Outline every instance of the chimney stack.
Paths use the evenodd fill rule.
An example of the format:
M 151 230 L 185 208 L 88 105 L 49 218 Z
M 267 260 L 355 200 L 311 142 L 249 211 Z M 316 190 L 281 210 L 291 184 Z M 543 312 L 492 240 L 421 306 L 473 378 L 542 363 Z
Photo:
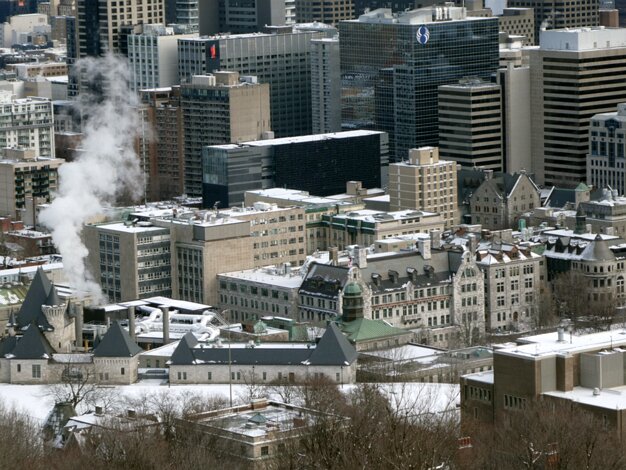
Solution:
M 163 345 L 169 344 L 170 340 L 169 329 L 170 325 L 169 324 L 169 307 L 167 306 L 161 306 L 160 308 L 162 312 L 163 330 Z
M 133 306 L 129 306 L 128 309 L 128 322 L 129 334 L 132 340 L 136 342 L 135 320 L 136 320 L 135 313 L 135 307 Z
M 84 314 L 84 309 L 83 304 L 79 301 L 77 301 L 74 306 L 74 315 L 75 337 L 75 345 L 76 349 L 80 351 L 84 351 L 83 336 Z
M 442 244 L 442 235 L 441 230 L 437 229 L 434 229 L 430 231 L 431 244 L 431 248 L 434 249 L 440 249 Z
M 418 245 L 418 249 L 424 260 L 430 260 L 431 258 L 431 240 L 429 239 L 419 239 L 417 245 Z

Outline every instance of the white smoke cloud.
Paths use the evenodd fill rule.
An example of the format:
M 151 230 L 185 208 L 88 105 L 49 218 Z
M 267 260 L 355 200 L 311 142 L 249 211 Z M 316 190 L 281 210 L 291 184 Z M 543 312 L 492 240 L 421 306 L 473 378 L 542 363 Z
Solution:
M 98 301 L 102 300 L 101 289 L 88 270 L 85 263 L 88 251 L 81 238 L 81 234 L 84 224 L 100 214 L 122 191 L 136 198 L 140 193 L 143 185 L 139 162 L 133 146 L 140 124 L 137 110 L 137 95 L 129 89 L 129 68 L 123 59 L 109 54 L 104 57 L 83 59 L 76 64 L 81 73 L 101 92 L 92 94 L 81 92 L 81 98 L 76 103 L 84 119 L 83 130 L 82 151 L 75 156 L 75 160 L 61 166 L 59 170 L 59 189 L 52 203 L 40 213 L 39 221 L 51 231 L 53 241 L 63 258 L 64 270 L 71 285 L 92 295 Z

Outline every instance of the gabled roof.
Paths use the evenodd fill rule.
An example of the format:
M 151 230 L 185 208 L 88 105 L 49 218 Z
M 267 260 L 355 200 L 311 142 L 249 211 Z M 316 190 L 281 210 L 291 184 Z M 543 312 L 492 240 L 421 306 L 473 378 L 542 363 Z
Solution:
M 32 324 L 27 327 L 21 338 L 19 338 L 15 347 L 11 353 L 9 353 L 10 357 L 16 359 L 49 359 L 53 356 L 54 350 L 37 325 Z
M 347 365 L 351 364 L 356 360 L 358 355 L 355 349 L 341 332 L 336 323 L 330 323 L 309 359 L 310 365 L 330 365 L 343 364 Z
M 45 304 L 52 288 L 52 285 L 45 274 L 43 270 L 39 268 L 29 288 L 23 303 L 16 318 L 18 327 L 23 330 L 34 322 L 39 328 L 45 331 L 52 331 L 53 327 L 49 323 L 42 311 L 41 306 Z
M 116 321 L 112 323 L 109 329 L 94 350 L 94 357 L 133 357 L 143 351 L 130 337 L 127 331 Z

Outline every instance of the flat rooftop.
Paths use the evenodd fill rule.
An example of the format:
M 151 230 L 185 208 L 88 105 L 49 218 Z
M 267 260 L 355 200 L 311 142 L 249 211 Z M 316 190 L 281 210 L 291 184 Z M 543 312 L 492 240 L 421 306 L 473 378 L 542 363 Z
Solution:
M 503 354 L 534 359 L 539 359 L 559 355 L 580 354 L 578 353 L 598 351 L 603 349 L 610 350 L 619 347 L 626 347 L 626 329 L 621 329 L 581 335 L 565 332 L 563 341 L 559 341 L 557 332 L 519 338 L 518 345 L 508 348 L 497 349 L 494 354 Z
M 353 130 L 355 131 L 350 131 L 331 133 L 279 138 L 253 141 L 243 142 L 239 144 L 234 144 L 212 145 L 211 148 L 226 149 L 231 149 L 242 148 L 248 146 L 262 147 L 284 145 L 298 143 L 304 143 L 336 139 L 349 138 L 383 134 L 381 131 L 359 130 Z

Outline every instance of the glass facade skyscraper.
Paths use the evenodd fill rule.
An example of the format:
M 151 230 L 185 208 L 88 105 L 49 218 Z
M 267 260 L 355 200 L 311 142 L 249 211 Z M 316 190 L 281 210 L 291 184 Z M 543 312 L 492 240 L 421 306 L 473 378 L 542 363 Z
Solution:
M 476 77 L 488 80 L 498 67 L 498 18 L 465 18 L 465 9 L 454 7 L 439 7 L 418 10 L 392 15 L 390 10 L 382 9 L 363 15 L 358 19 L 339 23 L 342 82 L 342 122 L 344 129 L 373 129 L 387 132 L 390 137 L 390 155 L 396 162 L 406 158 L 410 148 L 429 145 L 438 146 L 438 119 L 437 86 L 454 83 L 464 77 Z

